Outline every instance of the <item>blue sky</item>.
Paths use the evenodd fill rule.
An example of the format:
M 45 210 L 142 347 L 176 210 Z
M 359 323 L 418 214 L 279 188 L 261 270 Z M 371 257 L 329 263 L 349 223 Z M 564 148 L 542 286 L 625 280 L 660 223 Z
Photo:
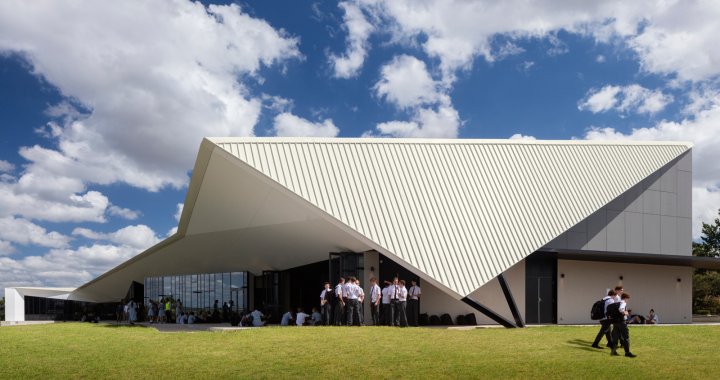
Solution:
M 712 218 L 720 206 L 718 172 L 720 133 L 720 56 L 715 39 L 720 33 L 720 4 L 707 1 L 568 2 L 560 1 L 417 1 L 403 0 L 203 2 L 171 1 L 76 2 L 69 4 L 47 1 L 8 1 L 0 4 L 0 289 L 7 285 L 77 286 L 173 233 L 201 137 L 231 135 L 288 136 L 588 139 L 645 139 L 694 141 L 694 236 L 698 235 L 700 221 Z

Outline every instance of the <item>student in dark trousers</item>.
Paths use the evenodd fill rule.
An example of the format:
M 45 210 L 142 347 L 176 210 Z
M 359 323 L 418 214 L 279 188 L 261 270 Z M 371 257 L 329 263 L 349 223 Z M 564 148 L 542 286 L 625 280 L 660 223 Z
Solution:
M 335 325 L 340 326 L 345 324 L 345 302 L 343 298 L 343 290 L 345 283 L 345 279 L 341 277 L 339 281 L 334 290 L 335 296 L 337 300 L 335 306 Z
M 333 292 L 331 288 L 329 282 L 324 282 L 324 288 L 320 294 L 321 314 L 321 324 L 326 326 L 330 325 L 331 321 L 331 302 L 333 298 Z
M 411 286 L 408 291 L 407 308 L 407 313 L 408 325 L 418 327 L 419 309 L 419 301 L 421 294 L 421 289 L 417 284 L 416 280 L 411 280 Z
M 408 293 L 404 280 L 400 280 L 398 286 L 399 286 L 398 297 L 398 303 L 396 319 L 396 326 L 407 327 L 408 325 L 406 310 Z
M 392 311 L 391 312 L 392 319 L 388 322 L 390 326 L 398 326 L 398 321 L 400 313 L 400 288 L 398 278 L 394 277 L 392 285 L 389 286 L 389 290 Z
M 593 348 L 602 349 L 599 344 L 603 336 L 605 336 L 607 341 L 607 347 L 611 347 L 611 320 L 607 316 L 607 307 L 611 304 L 615 302 L 614 296 L 616 295 L 615 291 L 611 289 L 603 299 L 604 301 L 604 311 L 605 317 L 599 321 L 601 325 L 600 329 L 592 345 Z
M 374 276 L 370 280 L 371 287 L 370 294 L 371 318 L 374 326 L 380 326 L 379 310 L 382 296 L 380 287 L 377 284 L 377 280 Z
M 382 308 L 381 307 L 382 315 L 382 325 L 391 326 L 394 320 L 393 309 L 391 301 L 391 283 L 387 281 L 384 282 L 385 287 L 381 290 Z
M 611 312 L 612 326 L 612 331 L 611 356 L 617 356 L 618 354 L 616 351 L 618 341 L 624 349 L 626 357 L 637 357 L 630 350 L 630 340 L 628 327 L 626 323 L 627 314 L 627 302 L 630 298 L 629 293 L 623 293 L 618 308 L 618 312 L 613 315 Z

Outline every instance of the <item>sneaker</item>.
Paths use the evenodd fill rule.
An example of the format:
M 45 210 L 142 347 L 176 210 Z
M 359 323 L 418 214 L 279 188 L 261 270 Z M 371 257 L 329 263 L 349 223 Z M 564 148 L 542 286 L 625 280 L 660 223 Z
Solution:
M 625 353 L 625 357 L 628 357 L 633 358 L 637 357 L 637 355 L 630 353 Z

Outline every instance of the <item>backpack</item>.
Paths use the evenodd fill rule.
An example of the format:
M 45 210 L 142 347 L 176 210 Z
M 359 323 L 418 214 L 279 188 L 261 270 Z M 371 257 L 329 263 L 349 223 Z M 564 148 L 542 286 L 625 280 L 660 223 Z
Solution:
M 457 325 L 466 325 L 467 323 L 464 315 L 461 314 L 456 317 Z
M 443 314 L 440 316 L 441 322 L 441 324 L 444 325 L 449 326 L 454 324 L 450 315 L 446 313 L 447 314 Z
M 622 322 L 624 319 L 624 314 L 619 310 L 620 306 L 620 302 L 616 302 L 609 305 L 608 304 L 607 311 L 607 317 L 613 321 L 614 322 Z
M 477 325 L 477 322 L 475 313 L 468 313 L 470 314 L 466 314 L 465 317 L 466 325 L 470 325 L 474 326 Z
M 600 320 L 605 318 L 605 311 L 604 304 L 605 306 L 605 301 L 606 300 L 602 299 L 597 301 L 592 305 L 591 312 L 591 319 L 594 320 Z

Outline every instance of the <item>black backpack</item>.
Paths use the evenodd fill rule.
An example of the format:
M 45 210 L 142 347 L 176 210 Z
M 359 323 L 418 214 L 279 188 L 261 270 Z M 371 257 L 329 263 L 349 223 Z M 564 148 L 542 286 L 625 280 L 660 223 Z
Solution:
M 606 300 L 602 299 L 597 301 L 592 305 L 591 312 L 591 319 L 594 320 L 600 320 L 605 318 L 605 301 Z
M 620 302 L 616 302 L 609 305 L 608 304 L 607 311 L 607 317 L 613 321 L 614 322 L 622 322 L 624 319 L 624 314 L 619 310 L 620 306 Z

